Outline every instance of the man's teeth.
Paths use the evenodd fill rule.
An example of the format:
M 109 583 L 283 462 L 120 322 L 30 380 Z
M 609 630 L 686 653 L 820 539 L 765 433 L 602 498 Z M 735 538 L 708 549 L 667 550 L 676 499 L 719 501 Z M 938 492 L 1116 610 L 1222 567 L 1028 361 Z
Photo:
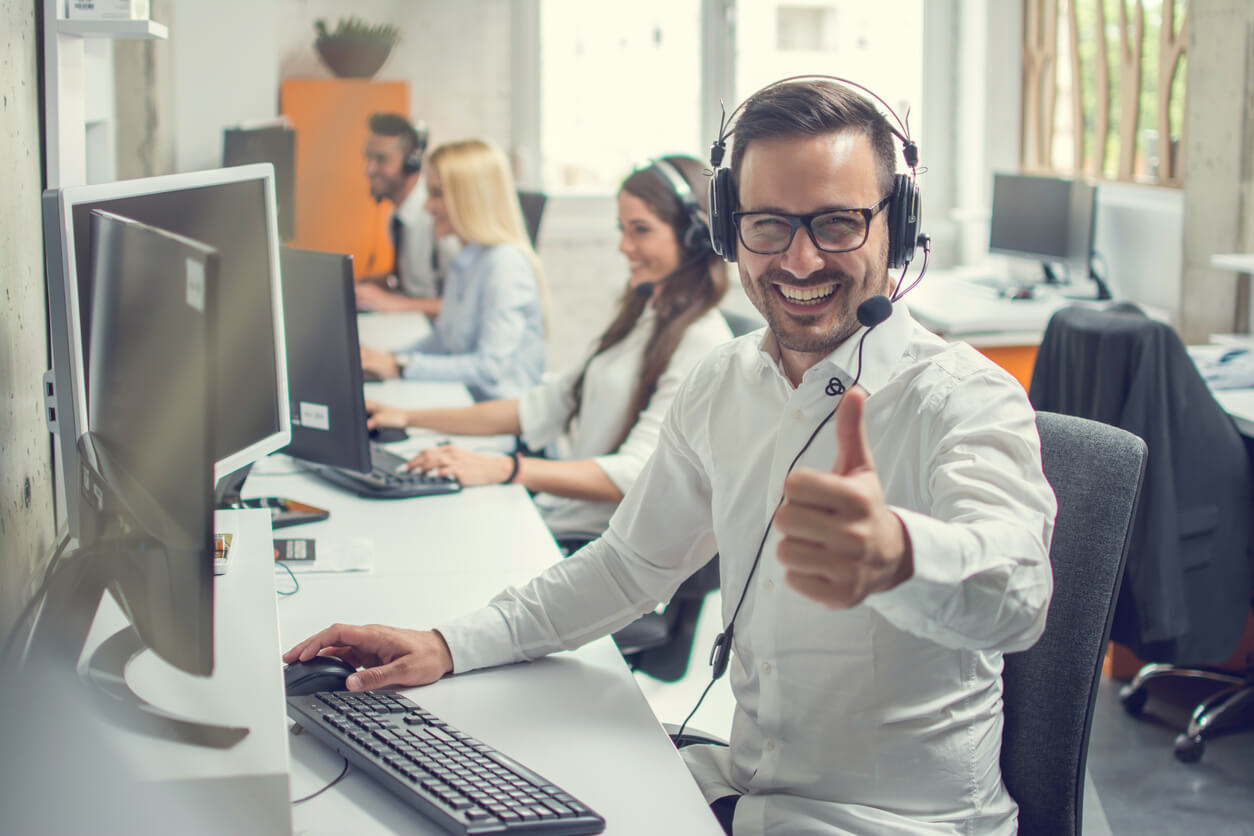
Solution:
M 796 303 L 810 303 L 819 301 L 833 295 L 837 285 L 830 285 L 814 288 L 799 288 L 777 285 L 780 292 L 788 301 Z

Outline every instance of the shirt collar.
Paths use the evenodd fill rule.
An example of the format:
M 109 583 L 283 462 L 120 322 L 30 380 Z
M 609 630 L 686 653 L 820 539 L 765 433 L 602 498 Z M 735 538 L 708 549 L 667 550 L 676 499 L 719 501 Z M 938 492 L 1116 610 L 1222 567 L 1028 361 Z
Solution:
M 826 385 L 834 376 L 846 386 L 851 385 L 858 370 L 858 347 L 865 334 L 865 343 L 862 347 L 861 375 L 857 384 L 872 395 L 890 379 L 897 364 L 906 350 L 913 323 L 906 305 L 894 303 L 889 318 L 870 330 L 862 327 L 804 373 L 802 383 L 820 378 Z M 765 367 L 786 378 L 780 364 L 779 346 L 774 334 L 768 326 L 758 344 L 758 351 Z
M 408 225 L 420 218 L 425 212 L 425 204 L 427 193 L 424 184 L 420 179 L 407 196 L 393 211 L 393 215 L 400 218 L 402 222 Z

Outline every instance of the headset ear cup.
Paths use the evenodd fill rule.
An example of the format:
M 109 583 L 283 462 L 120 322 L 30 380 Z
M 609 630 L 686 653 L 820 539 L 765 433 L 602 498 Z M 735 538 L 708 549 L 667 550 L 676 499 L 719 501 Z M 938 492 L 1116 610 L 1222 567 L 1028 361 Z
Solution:
M 888 266 L 890 269 L 903 267 L 911 261 L 915 250 L 921 215 L 921 207 L 919 191 L 911 177 L 898 173 L 894 178 L 893 192 L 888 211 L 887 223 L 889 238 Z
M 709 200 L 710 222 L 710 237 L 713 250 L 728 262 L 735 262 L 737 258 L 737 244 L 733 218 L 735 189 L 730 170 L 726 168 L 717 168 L 710 180 Z

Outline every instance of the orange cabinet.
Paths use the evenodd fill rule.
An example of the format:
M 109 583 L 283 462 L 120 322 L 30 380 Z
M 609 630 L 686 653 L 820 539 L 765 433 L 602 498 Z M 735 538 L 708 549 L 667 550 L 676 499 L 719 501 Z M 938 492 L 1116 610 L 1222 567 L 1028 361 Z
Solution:
M 409 92 L 407 82 L 354 79 L 293 79 L 281 83 L 280 108 L 296 132 L 295 183 L 295 235 L 289 243 L 292 247 L 353 254 L 356 276 L 380 274 L 391 269 L 393 257 L 386 221 L 392 205 L 388 202 L 377 203 L 371 198 L 363 167 L 363 149 L 369 134 L 368 119 L 373 112 L 388 111 L 409 115 Z

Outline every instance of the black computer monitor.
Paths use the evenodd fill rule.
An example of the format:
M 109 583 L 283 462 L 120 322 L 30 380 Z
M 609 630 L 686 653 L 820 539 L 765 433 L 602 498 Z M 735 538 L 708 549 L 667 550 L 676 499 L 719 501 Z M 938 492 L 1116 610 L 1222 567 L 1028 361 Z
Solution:
M 172 665 L 193 674 L 207 675 L 213 671 L 213 560 L 214 556 L 213 457 L 215 382 L 212 367 L 212 337 L 220 311 L 219 251 L 198 242 L 100 210 L 91 212 L 92 337 L 89 368 L 88 428 L 79 439 L 82 475 L 77 499 L 81 504 L 80 550 L 120 566 L 106 580 L 144 645 Z
M 306 461 L 366 473 L 372 469 L 357 326 L 352 255 L 284 248 L 281 256 L 292 435 L 286 453 Z
M 279 235 L 284 242 L 294 237 L 295 203 L 294 193 L 296 132 L 289 126 L 280 124 L 271 124 L 253 127 L 242 126 L 224 129 L 222 166 L 227 167 L 256 163 L 271 163 L 275 171 L 275 190 L 278 214 Z
M 990 229 L 989 251 L 993 253 L 1035 260 L 1041 264 L 1046 282 L 1055 282 L 1077 277 L 1081 279 L 1090 277 L 1096 188 L 1093 184 L 1080 179 L 1012 173 L 996 173 L 994 177 Z M 1065 277 L 1060 277 L 1055 268 L 1059 264 L 1065 269 Z
M 285 446 L 291 440 L 273 170 L 267 163 L 223 169 L 49 190 L 44 196 L 45 236 L 54 371 L 45 380 L 51 391 L 50 422 L 59 440 L 60 474 L 68 487 L 77 475 L 76 442 L 86 427 L 90 383 L 85 373 L 91 362 L 92 292 L 90 235 L 92 210 L 103 210 L 206 243 L 220 251 L 220 315 L 213 338 L 215 475 L 219 482 L 260 458 Z M 74 505 L 68 503 L 70 531 L 78 533 Z
M 86 373 L 90 386 L 85 422 L 76 445 L 78 471 L 68 496 L 79 523 L 73 550 L 54 562 L 22 654 L 22 671 L 34 687 L 54 682 L 61 691 L 87 681 L 104 717 L 135 730 L 188 743 L 225 748 L 246 736 L 246 728 L 216 726 L 177 716 L 131 692 L 124 673 L 131 659 L 146 649 L 181 671 L 206 677 L 214 671 L 214 480 L 217 385 L 215 341 L 222 332 L 222 254 L 203 243 L 97 209 L 87 217 L 86 253 L 91 293 L 91 348 Z M 111 592 L 130 625 L 98 645 L 78 677 L 80 657 L 104 592 Z

